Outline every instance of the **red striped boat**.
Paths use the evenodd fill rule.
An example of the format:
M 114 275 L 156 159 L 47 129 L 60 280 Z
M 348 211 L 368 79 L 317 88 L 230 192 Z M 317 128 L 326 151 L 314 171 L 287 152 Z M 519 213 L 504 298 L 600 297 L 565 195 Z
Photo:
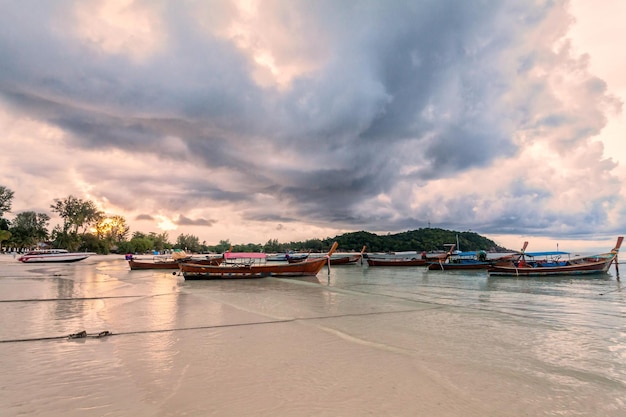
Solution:
M 330 257 L 337 247 L 337 242 L 335 242 L 325 257 L 309 259 L 297 263 L 275 264 L 265 264 L 266 254 L 262 253 L 244 253 L 234 254 L 228 252 L 224 254 L 226 263 L 230 259 L 238 259 L 236 263 L 217 266 L 203 265 L 185 262 L 180 264 L 179 268 L 183 276 L 187 280 L 214 279 L 233 279 L 250 278 L 316 276 L 325 264 L 327 264 Z

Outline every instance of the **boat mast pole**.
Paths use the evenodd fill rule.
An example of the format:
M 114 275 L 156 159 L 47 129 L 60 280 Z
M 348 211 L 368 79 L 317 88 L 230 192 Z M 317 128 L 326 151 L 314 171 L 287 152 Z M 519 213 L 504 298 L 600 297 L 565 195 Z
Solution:
M 615 263 L 616 273 L 616 277 L 617 281 L 620 281 L 619 268 L 619 264 L 618 255 L 623 239 L 621 235 L 617 240 L 616 245 L 612 252 L 615 252 L 614 263 Z

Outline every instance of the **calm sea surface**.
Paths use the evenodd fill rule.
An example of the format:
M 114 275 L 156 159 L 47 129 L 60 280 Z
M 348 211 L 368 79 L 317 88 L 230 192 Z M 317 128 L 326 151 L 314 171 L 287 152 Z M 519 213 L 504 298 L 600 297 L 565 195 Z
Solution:
M 358 264 L 324 268 L 316 278 L 201 281 L 186 281 L 170 272 L 130 271 L 122 256 L 96 256 L 74 264 L 27 265 L 16 262 L 7 255 L 0 255 L 0 416 L 515 416 L 626 416 L 626 291 L 612 268 L 609 274 L 592 278 L 524 279 L 487 277 L 486 272 L 456 272 L 428 271 L 422 267 L 369 267 Z M 66 336 L 84 330 L 91 336 L 107 330 L 111 336 L 70 339 Z

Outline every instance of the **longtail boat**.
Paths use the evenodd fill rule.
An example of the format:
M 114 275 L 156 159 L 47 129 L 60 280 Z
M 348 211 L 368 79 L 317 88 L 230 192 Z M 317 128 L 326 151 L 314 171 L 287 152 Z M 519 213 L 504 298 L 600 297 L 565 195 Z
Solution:
M 496 264 L 514 260 L 526 249 L 528 242 L 525 242 L 521 251 L 511 254 L 489 259 L 487 253 L 484 251 L 472 251 L 462 252 L 458 251 L 452 255 L 452 247 L 445 258 L 429 264 L 427 269 L 432 271 L 443 270 L 486 270 Z
M 306 259 L 310 253 L 298 253 L 291 251 L 290 252 L 280 253 L 275 254 L 271 255 L 267 255 L 265 259 L 268 262 L 285 262 L 292 261 L 292 263 L 302 260 Z
M 522 252 L 517 259 L 495 264 L 488 269 L 489 275 L 498 276 L 532 277 L 541 276 L 583 275 L 607 273 L 612 263 L 615 262 L 617 268 L 618 258 L 618 253 L 624 237 L 619 236 L 615 246 L 610 252 L 595 255 L 578 257 L 567 259 L 562 259 L 563 255 L 569 255 L 569 253 L 557 251 L 547 252 Z
M 485 270 L 492 265 L 491 261 L 487 260 L 486 256 L 486 252 L 459 252 L 453 257 L 437 262 L 430 263 L 428 266 L 428 270 Z M 485 254 L 483 259 L 482 253 Z
M 363 258 L 363 254 L 367 246 L 363 246 L 361 253 L 339 253 L 335 252 L 330 258 L 329 265 L 336 265 L 355 264 Z M 326 254 L 302 254 L 298 257 L 293 257 L 292 255 L 288 255 L 286 259 L 288 263 L 294 263 L 301 262 L 306 259 L 310 259 L 321 258 L 326 257 Z M 267 261 L 271 260 L 268 256 Z
M 361 253 L 339 253 L 335 252 L 330 258 L 329 265 L 336 265 L 355 264 L 363 258 L 363 254 L 367 246 L 363 246 Z M 324 254 L 315 254 L 311 255 L 307 254 L 302 254 L 305 255 L 298 259 L 292 259 L 291 255 L 287 259 L 288 263 L 293 263 L 300 262 L 305 259 L 318 258 L 327 256 Z
M 374 258 L 368 257 L 367 262 L 369 266 L 425 266 L 429 262 L 427 259 L 415 258 L 396 258 L 398 259 L 389 258 L 385 259 L 381 258 Z
M 266 254 L 262 253 L 224 253 L 225 264 L 219 266 L 203 265 L 185 262 L 178 265 L 183 277 L 187 280 L 212 279 L 229 279 L 275 277 L 284 277 L 313 276 L 317 275 L 324 265 L 327 264 L 330 257 L 336 249 L 338 244 L 335 242 L 325 257 L 309 259 L 297 263 L 277 264 L 266 264 Z M 231 259 L 238 262 L 229 263 Z
M 302 262 L 307 259 L 309 258 L 309 252 L 305 253 L 301 253 L 293 254 L 286 253 L 286 259 L 288 263 L 297 263 Z
M 380 257 L 373 255 L 369 255 L 367 259 L 368 266 L 425 266 L 445 258 L 448 254 L 444 254 L 433 256 L 427 256 L 425 252 L 419 257 L 416 255 L 411 257 L 405 256 L 390 256 Z
M 367 264 L 370 266 L 425 266 L 437 262 L 441 262 L 448 258 L 454 248 L 452 244 L 450 250 L 446 253 L 440 254 L 433 256 L 428 256 L 424 251 L 418 259 L 417 252 L 415 256 L 398 256 L 397 254 L 389 256 L 389 255 L 382 256 L 376 255 L 369 255 L 367 258 Z
M 364 252 L 365 252 L 366 246 L 363 246 L 361 252 L 357 254 L 349 254 L 345 255 L 343 254 L 335 256 L 330 258 L 330 265 L 336 265 L 351 264 L 356 263 L 361 260 Z
M 179 269 L 179 264 L 182 262 L 191 262 L 204 265 L 219 265 L 223 262 L 223 257 L 215 257 L 217 258 L 198 259 L 188 258 L 176 260 L 171 258 L 167 259 L 161 259 L 157 258 L 153 259 L 143 259 L 129 258 L 128 260 L 129 266 L 131 270 L 164 269 L 171 269 L 175 270 Z

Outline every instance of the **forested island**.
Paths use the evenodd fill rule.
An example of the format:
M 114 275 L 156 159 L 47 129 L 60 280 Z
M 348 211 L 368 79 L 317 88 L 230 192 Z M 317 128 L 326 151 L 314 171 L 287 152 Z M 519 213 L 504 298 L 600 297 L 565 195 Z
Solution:
M 367 252 L 416 251 L 440 251 L 447 250 L 449 244 L 456 244 L 457 248 L 466 251 L 473 251 L 482 250 L 490 252 L 504 252 L 508 249 L 499 246 L 493 241 L 474 232 L 468 231 L 462 232 L 437 228 L 423 228 L 394 234 L 379 235 L 363 231 L 348 233 L 324 240 L 325 246 L 330 246 L 334 240 L 339 243 L 339 248 L 350 250 L 360 250 L 363 245 L 367 245 Z

